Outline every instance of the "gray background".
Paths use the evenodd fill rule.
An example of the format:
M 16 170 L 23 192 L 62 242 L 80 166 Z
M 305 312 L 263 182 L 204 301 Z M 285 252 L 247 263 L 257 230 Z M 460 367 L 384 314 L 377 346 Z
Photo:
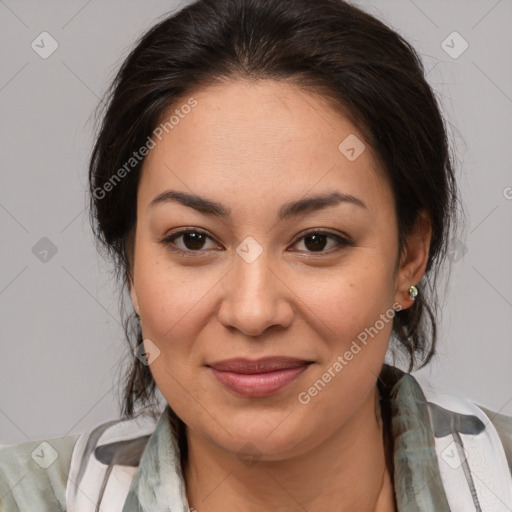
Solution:
M 0 313 L 1 317 L 0 394 L 0 444 L 79 433 L 118 415 L 116 396 L 117 369 L 128 351 L 119 322 L 117 301 L 106 263 L 95 253 L 86 210 L 86 165 L 92 141 L 92 113 L 112 77 L 136 39 L 161 16 L 179 6 L 173 1 L 46 1 L 0 0 L 0 30 L 1 64 L 0 93 L 2 165 L 0 188 Z M 512 416 L 512 237 L 512 157 L 510 137 L 512 132 L 512 0 L 387 0 L 354 2 L 395 28 L 421 52 L 430 81 L 442 102 L 456 148 L 459 182 L 468 217 L 465 235 L 454 241 L 453 267 L 449 291 L 446 296 L 438 357 L 427 369 L 415 373 L 422 383 L 430 383 Z M 60 45 L 48 59 L 42 59 L 30 46 L 46 30 Z M 455 30 L 470 44 L 463 54 L 453 59 L 440 44 Z M 49 243 L 41 238 L 47 237 L 58 251 L 53 255 L 39 252 Z M 447 38 L 454 51 L 461 49 L 460 40 Z

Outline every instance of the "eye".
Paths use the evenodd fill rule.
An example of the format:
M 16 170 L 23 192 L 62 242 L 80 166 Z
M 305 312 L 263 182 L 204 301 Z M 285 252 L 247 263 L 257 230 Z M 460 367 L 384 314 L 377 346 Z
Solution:
M 208 249 L 205 245 L 208 240 L 214 240 L 203 231 L 195 229 L 188 229 L 179 231 L 168 236 L 161 240 L 160 243 L 170 250 L 186 256 L 199 256 L 203 252 Z M 329 245 L 328 240 L 331 239 L 331 249 L 339 250 L 341 247 L 353 245 L 352 243 L 342 236 L 328 232 L 316 230 L 311 230 L 305 234 L 293 244 L 296 245 L 302 242 L 306 252 L 323 254 L 327 252 L 330 253 L 336 251 L 324 251 L 325 247 Z M 214 249 L 219 247 L 214 244 Z M 181 239 L 180 243 L 175 242 Z
M 205 244 L 208 239 L 213 241 L 213 239 L 204 232 L 196 229 L 192 230 L 183 230 L 166 237 L 160 241 L 164 246 L 170 250 L 186 255 L 195 255 L 193 253 L 199 253 L 205 249 Z M 180 244 L 174 243 L 180 238 L 182 239 Z M 216 244 L 214 248 L 218 247 Z
M 328 239 L 331 239 L 331 248 L 338 250 L 342 247 L 352 245 L 352 243 L 342 236 L 332 233 L 323 231 L 313 230 L 308 232 L 295 242 L 295 244 L 301 242 L 306 249 L 306 252 L 315 253 L 320 253 L 322 254 L 328 252 L 330 253 L 335 251 L 323 251 L 324 248 L 329 245 Z

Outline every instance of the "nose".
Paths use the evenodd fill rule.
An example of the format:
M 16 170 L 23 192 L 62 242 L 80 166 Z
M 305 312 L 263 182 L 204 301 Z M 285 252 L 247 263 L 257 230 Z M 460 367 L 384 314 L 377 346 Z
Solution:
M 255 261 L 249 262 L 236 255 L 233 269 L 224 277 L 222 287 L 223 293 L 221 305 L 218 312 L 219 321 L 227 328 L 235 328 L 246 335 L 254 337 L 260 336 L 268 329 L 273 326 L 285 328 L 291 324 L 294 312 L 293 303 L 293 293 L 283 275 L 279 275 L 279 271 L 276 265 L 272 265 L 264 251 Z

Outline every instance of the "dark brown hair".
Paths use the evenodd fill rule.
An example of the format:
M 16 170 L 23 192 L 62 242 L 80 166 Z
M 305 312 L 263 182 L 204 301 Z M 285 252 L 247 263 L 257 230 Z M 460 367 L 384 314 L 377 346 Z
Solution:
M 116 278 L 122 292 L 126 292 L 130 277 L 130 258 L 136 221 L 136 199 L 142 159 L 113 181 L 137 149 L 145 145 L 165 112 L 193 90 L 228 80 L 284 80 L 329 98 L 364 135 L 365 143 L 371 147 L 393 191 L 398 220 L 399 250 L 403 251 L 406 236 L 423 210 L 431 218 L 433 233 L 425 276 L 418 285 L 420 292 L 412 307 L 397 313 L 393 321 L 393 343 L 408 356 L 410 372 L 420 358 L 421 368 L 433 358 L 436 342 L 436 321 L 439 305 L 435 282 L 446 255 L 447 244 L 456 221 L 458 200 L 452 160 L 443 119 L 436 98 L 426 80 L 421 59 L 410 44 L 379 20 L 343 0 L 198 0 L 160 21 L 141 38 L 123 63 L 101 104 L 101 123 L 90 161 L 90 211 L 93 230 L 99 244 L 114 261 Z M 155 398 L 155 383 L 149 370 L 132 352 L 143 341 L 140 328 L 120 301 L 124 328 L 130 348 L 130 366 L 125 376 L 122 415 L 133 416 L 137 405 L 146 406 Z

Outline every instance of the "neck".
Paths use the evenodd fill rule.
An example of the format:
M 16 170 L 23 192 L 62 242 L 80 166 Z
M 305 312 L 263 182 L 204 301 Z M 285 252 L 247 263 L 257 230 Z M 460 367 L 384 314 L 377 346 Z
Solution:
M 290 459 L 274 461 L 259 460 L 255 465 L 244 466 L 234 453 L 221 449 L 187 429 L 188 456 L 184 464 L 184 471 L 189 507 L 200 512 L 232 512 L 241 510 L 253 512 L 269 509 L 269 503 L 275 509 L 285 512 L 335 510 L 339 512 L 351 512 L 358 510 L 372 512 L 395 512 L 393 485 L 386 463 L 378 390 L 375 388 L 350 418 L 325 441 L 308 452 Z

